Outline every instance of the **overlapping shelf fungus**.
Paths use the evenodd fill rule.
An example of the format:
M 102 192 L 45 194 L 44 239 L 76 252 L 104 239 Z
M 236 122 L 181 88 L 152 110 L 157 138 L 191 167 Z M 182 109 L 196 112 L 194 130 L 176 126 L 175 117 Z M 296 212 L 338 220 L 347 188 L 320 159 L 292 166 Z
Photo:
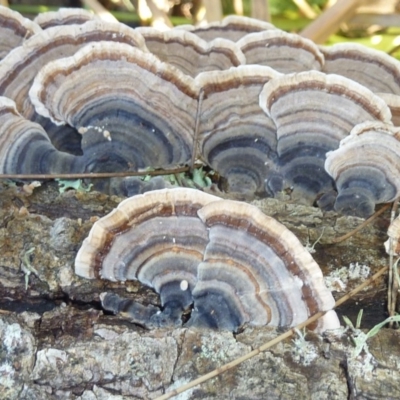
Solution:
M 95 223 L 77 255 L 75 262 L 75 273 L 86 278 L 99 278 L 115 281 L 137 280 L 153 288 L 160 295 L 162 311 L 153 306 L 147 307 L 109 293 L 101 295 L 103 307 L 116 313 L 124 313 L 133 321 L 148 327 L 178 325 L 182 324 L 181 315 L 192 308 L 187 326 L 220 328 L 235 331 L 244 324 L 292 327 L 319 311 L 329 311 L 312 327 L 319 331 L 339 327 L 339 321 L 333 310 L 334 300 L 324 283 L 320 268 L 300 242 L 289 230 L 272 218 L 267 216 L 254 206 L 241 202 L 226 200 L 192 189 L 177 188 L 154 191 L 126 199 L 112 212 Z
M 0 95 L 14 101 L 19 114 L 31 122 L 39 123 L 43 129 L 38 136 L 25 134 L 18 142 L 25 147 L 40 137 L 40 143 L 35 145 L 35 152 L 41 160 L 40 172 L 116 172 L 152 168 L 171 168 L 199 161 L 217 172 L 223 189 L 246 198 L 256 195 L 275 196 L 283 190 L 295 201 L 365 217 L 374 212 L 374 205 L 391 198 L 380 185 L 372 187 L 371 179 L 366 179 L 362 196 L 367 196 L 368 207 L 343 206 L 343 174 L 324 169 L 326 153 L 339 149 L 339 145 L 359 123 L 379 121 L 389 126 L 400 124 L 400 63 L 387 55 L 358 45 L 337 45 L 330 48 L 320 47 L 297 35 L 286 33 L 269 24 L 244 17 L 230 16 L 220 22 L 197 28 L 185 26 L 161 32 L 151 28 L 133 29 L 118 23 L 105 23 L 85 12 L 71 11 L 43 14 L 32 23 L 3 7 L 0 11 L 0 32 L 7 38 L 0 63 Z M 2 154 L 12 154 L 15 150 L 17 133 L 2 136 L 0 142 Z M 21 166 L 9 161 L 6 172 L 28 173 L 38 169 L 26 162 Z M 51 157 L 39 156 L 41 144 L 44 154 L 52 145 Z M 392 183 L 394 176 L 385 176 Z M 355 155 L 362 150 L 354 147 Z

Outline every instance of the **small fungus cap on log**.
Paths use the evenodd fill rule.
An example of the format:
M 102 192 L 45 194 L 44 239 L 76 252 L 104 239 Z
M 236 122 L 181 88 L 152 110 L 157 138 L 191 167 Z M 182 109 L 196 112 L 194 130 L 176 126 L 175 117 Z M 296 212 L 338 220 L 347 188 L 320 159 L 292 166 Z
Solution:
M 221 21 L 212 22 L 204 26 L 197 27 L 192 25 L 182 25 L 173 29 L 184 29 L 190 31 L 206 41 L 211 41 L 217 38 L 223 38 L 235 42 L 250 33 L 268 30 L 278 30 L 275 26 L 266 22 L 252 18 L 234 15 L 231 15 L 226 17 Z
M 26 39 L 42 30 L 38 24 L 24 17 L 19 13 L 8 8 L 0 5 L 0 61 L 12 50 L 22 44 Z
M 123 43 L 99 42 L 90 44 L 80 50 L 72 57 L 56 60 L 45 65 L 37 75 L 30 90 L 30 98 L 38 114 L 51 119 L 56 124 L 61 125 L 67 123 L 78 130 L 82 135 L 82 149 L 85 162 L 84 170 L 97 171 L 135 169 L 148 167 L 165 168 L 187 163 L 192 157 L 193 137 L 199 90 L 193 79 L 170 65 L 162 62 L 153 55 Z
M 316 71 L 286 75 L 272 79 L 265 85 L 260 95 L 260 106 L 272 119 L 277 126 L 277 130 L 279 166 L 288 185 L 294 188 L 296 197 L 313 203 L 317 195 L 332 190 L 333 182 L 329 175 L 324 171 L 325 153 L 339 147 L 340 140 L 347 136 L 355 125 L 363 122 L 376 120 L 390 123 L 391 114 L 389 109 L 383 100 L 361 85 L 347 78 L 337 75 L 329 75 Z
M 57 151 L 51 143 L 46 133 L 41 126 L 24 118 L 18 113 L 15 103 L 10 99 L 0 96 L 0 174 L 7 174 L 64 173 L 69 172 L 75 158 L 65 153 Z
M 160 293 L 162 305 L 177 304 L 182 308 L 181 312 L 193 302 L 193 310 L 188 325 L 200 326 L 234 330 L 247 323 L 253 325 L 294 326 L 318 311 L 329 311 L 334 305 L 334 298 L 325 286 L 320 268 L 295 236 L 281 224 L 249 204 L 221 199 L 192 189 L 179 188 L 154 191 L 127 199 L 108 215 L 96 222 L 78 253 L 75 262 L 75 272 L 82 277 L 115 280 L 137 279 Z M 313 327 L 320 330 L 336 328 L 340 324 L 334 312 L 329 312 Z
M 135 28 L 144 37 L 146 46 L 150 52 L 157 56 L 160 60 L 168 63 L 179 69 L 186 74 L 193 77 L 204 71 L 223 70 L 246 63 L 246 60 L 243 54 L 236 44 L 228 40 L 222 39 L 216 39 L 211 42 L 207 42 L 199 38 L 198 36 L 187 31 L 174 29 L 163 31 L 148 27 Z
M 93 13 L 87 10 L 80 8 L 61 8 L 56 11 L 51 11 L 40 13 L 34 18 L 34 22 L 38 24 L 42 29 L 47 29 L 51 27 L 63 25 L 82 24 L 86 22 L 92 20 L 100 18 Z
M 325 168 L 335 181 L 338 193 L 335 205 L 335 210 L 348 214 L 363 217 L 368 217 L 374 212 L 375 204 L 390 202 L 400 196 L 400 128 L 396 128 L 391 125 L 378 122 L 365 122 L 354 127 L 349 136 L 342 140 L 339 148 L 327 154 Z
M 196 80 L 202 91 L 201 109 L 199 119 L 198 145 L 201 158 L 214 170 L 227 179 L 228 191 L 246 193 L 265 192 L 266 181 L 275 173 L 276 153 L 277 142 L 275 125 L 270 118 L 266 116 L 259 106 L 259 94 L 264 84 L 280 74 L 268 67 L 253 65 L 244 65 L 224 71 L 205 72 L 197 76 Z
M 376 93 L 390 93 L 400 95 L 400 62 L 389 55 L 381 51 L 369 48 L 360 44 L 354 43 L 341 43 L 328 47 L 322 47 L 320 48 L 325 57 L 324 72 L 332 74 L 339 74 L 355 81 L 361 84 Z
M 279 30 L 269 30 L 265 31 L 249 34 L 238 41 L 237 44 L 245 56 L 248 64 L 255 64 L 268 66 L 282 73 L 292 73 L 313 70 L 321 70 L 324 63 L 324 58 L 318 47 L 310 40 L 303 38 L 299 35 L 287 33 Z

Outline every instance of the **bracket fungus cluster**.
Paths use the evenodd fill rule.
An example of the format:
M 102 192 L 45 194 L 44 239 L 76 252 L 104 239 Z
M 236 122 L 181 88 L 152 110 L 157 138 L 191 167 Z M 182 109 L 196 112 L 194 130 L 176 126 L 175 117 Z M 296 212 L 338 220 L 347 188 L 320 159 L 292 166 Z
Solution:
M 339 147 L 339 142 L 346 137 L 354 126 L 365 121 L 379 121 L 390 122 L 390 112 L 384 101 L 362 86 L 346 78 L 336 75 L 326 75 L 317 71 L 310 71 L 301 73 L 281 76 L 268 82 L 264 87 L 260 95 L 260 105 L 275 123 L 277 130 L 277 141 L 278 161 L 283 177 L 294 189 L 294 196 L 300 199 L 308 199 L 312 202 L 320 193 L 329 193 L 333 188 L 333 182 L 324 168 L 326 153 Z
M 283 189 L 291 193 L 292 199 L 329 208 L 334 206 L 342 212 L 365 216 L 373 212 L 373 207 L 342 206 L 340 199 L 335 202 L 337 191 L 344 191 L 340 174 L 324 170 L 326 153 L 337 150 L 340 142 L 360 123 L 375 121 L 396 125 L 400 120 L 399 62 L 382 53 L 354 45 L 319 48 L 309 40 L 283 32 L 269 24 L 244 17 L 227 17 L 223 21 L 199 28 L 180 27 L 161 32 L 151 28 L 132 29 L 122 25 L 90 20 L 92 15 L 61 11 L 53 17 L 52 27 L 41 30 L 39 26 L 0 62 L 0 95 L 14 100 L 19 113 L 28 120 L 41 124 L 50 142 L 59 152 L 74 155 L 67 164 L 52 157 L 47 170 L 59 170 L 59 164 L 69 169 L 62 172 L 103 172 L 173 167 L 201 160 L 227 181 L 227 190 L 243 194 L 259 193 L 272 197 Z M 12 153 L 13 142 L 2 140 L 3 152 Z M 370 205 L 385 200 L 391 196 L 387 194 L 368 200 Z M 380 83 L 373 78 L 377 75 L 386 77 Z M 8 29 L 8 24 L 0 20 L 0 28 Z M 26 173 L 37 168 L 27 168 Z
M 149 192 L 125 200 L 112 212 L 95 223 L 77 255 L 75 263 L 75 273 L 86 278 L 100 278 L 114 281 L 137 280 L 153 288 L 160 295 L 163 312 L 152 306 L 148 308 L 110 294 L 102 294 L 103 306 L 113 311 L 128 314 L 133 321 L 148 326 L 160 326 L 182 323 L 181 314 L 194 306 L 187 325 L 192 326 L 226 329 L 235 331 L 245 324 L 255 325 L 294 326 L 318 311 L 328 311 L 313 328 L 320 330 L 331 329 L 340 326 L 335 312 L 331 310 L 334 304 L 333 296 L 325 286 L 321 271 L 309 253 L 292 233 L 282 225 L 253 206 L 240 202 L 225 200 L 191 189 L 178 188 Z
M 193 80 L 167 64 L 160 61 L 153 55 L 122 43 L 98 42 L 82 48 L 74 56 L 50 62 L 38 73 L 30 90 L 30 97 L 38 113 L 50 119 L 57 125 L 67 123 L 83 135 L 82 146 L 85 171 L 116 171 L 149 167 L 166 168 L 174 165 L 188 163 L 192 156 L 193 136 L 197 106 L 198 89 Z

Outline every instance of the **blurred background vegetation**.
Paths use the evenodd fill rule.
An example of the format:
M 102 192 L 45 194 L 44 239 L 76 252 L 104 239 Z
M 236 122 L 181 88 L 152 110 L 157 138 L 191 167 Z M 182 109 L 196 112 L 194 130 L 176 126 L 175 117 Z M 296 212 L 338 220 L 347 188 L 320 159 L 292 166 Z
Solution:
M 386 52 L 400 59 L 400 53 L 397 49 L 400 45 L 400 0 L 366 0 L 359 2 L 371 6 L 363 14 L 357 15 L 356 22 L 351 21 L 341 24 L 337 32 L 329 37 L 325 44 L 331 44 L 351 40 Z M 268 5 L 271 22 L 279 28 L 291 32 L 299 32 L 325 11 L 330 6 L 334 4 L 336 0 L 268 0 Z M 8 2 L 11 8 L 28 16 L 33 16 L 39 12 L 55 10 L 61 7 L 83 7 L 88 8 L 88 0 L 3 0 Z M 195 21 L 193 17 L 201 6 L 203 0 L 153 0 L 153 3 L 165 4 L 165 12 L 174 24 L 186 24 Z M 141 23 L 136 11 L 139 0 L 92 0 L 100 3 L 120 21 L 134 26 Z M 215 0 L 207 3 L 217 6 L 221 3 L 223 15 L 235 14 L 235 0 Z M 242 0 L 237 3 L 242 9 L 243 15 L 251 16 L 252 0 Z M 364 21 L 363 15 L 368 17 Z

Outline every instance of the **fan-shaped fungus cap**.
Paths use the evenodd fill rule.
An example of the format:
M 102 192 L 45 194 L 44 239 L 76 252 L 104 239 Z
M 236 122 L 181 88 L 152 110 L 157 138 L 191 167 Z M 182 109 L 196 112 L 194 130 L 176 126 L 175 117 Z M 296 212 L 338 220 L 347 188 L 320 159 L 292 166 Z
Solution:
M 42 67 L 51 61 L 72 55 L 78 50 L 89 43 L 101 41 L 121 42 L 146 50 L 143 37 L 133 29 L 121 24 L 108 23 L 101 21 L 90 21 L 82 25 L 60 26 L 47 29 L 35 35 L 8 55 L 0 64 L 0 94 L 15 100 L 18 109 L 26 118 L 31 119 L 34 111 L 29 98 L 28 93 L 34 78 Z
M 312 70 L 321 70 L 324 62 L 324 58 L 318 47 L 310 40 L 303 38 L 299 35 L 287 33 L 279 30 L 269 30 L 261 32 L 248 34 L 237 42 L 238 47 L 241 49 L 245 56 L 248 64 L 266 65 L 282 73 L 291 73 Z
M 53 61 L 42 68 L 36 77 L 30 91 L 30 98 L 38 113 L 49 118 L 56 124 L 68 123 L 83 134 L 82 143 L 85 164 L 83 169 L 90 171 L 124 170 L 131 168 L 159 167 L 164 168 L 187 163 L 191 158 L 193 146 L 193 134 L 197 107 L 198 89 L 193 79 L 171 66 L 158 60 L 155 56 L 122 43 L 100 42 L 88 45 L 71 57 Z
M 148 27 L 136 28 L 135 30 L 142 34 L 145 39 L 145 43 L 150 52 L 157 56 L 160 60 L 168 63 L 176 67 L 188 75 L 195 77 L 199 72 L 218 70 L 223 70 L 246 63 L 246 59 L 236 44 L 224 39 L 216 39 L 209 43 L 201 39 L 196 35 L 186 31 L 174 29 L 163 31 Z
M 341 141 L 338 149 L 328 153 L 325 165 L 326 170 L 334 178 L 338 191 L 338 195 L 335 205 L 335 210 L 348 214 L 363 217 L 368 217 L 374 212 L 375 204 L 389 202 L 400 196 L 400 128 L 396 128 L 391 125 L 375 122 L 367 122 L 355 126 L 350 135 Z
M 38 24 L 42 29 L 47 29 L 51 27 L 63 25 L 82 24 L 86 22 L 95 19 L 99 19 L 96 15 L 89 11 L 81 8 L 60 8 L 59 10 L 55 11 L 44 12 L 39 14 L 34 18 L 34 22 Z
M 273 29 L 274 30 L 278 29 L 273 25 L 266 22 L 251 18 L 242 16 L 231 15 L 226 17 L 221 21 L 213 22 L 206 25 L 207 26 L 196 27 L 192 25 L 181 25 L 174 29 L 183 29 L 188 30 L 195 34 L 205 41 L 211 41 L 217 38 L 223 38 L 236 42 L 244 36 L 250 33 Z
M 197 280 L 197 265 L 201 262 L 208 237 L 207 229 L 197 216 L 197 210 L 211 201 L 219 201 L 217 197 L 194 190 L 178 188 L 173 190 L 162 190 L 149 192 L 125 200 L 112 212 L 95 223 L 77 255 L 75 262 L 75 270 L 78 275 L 88 278 L 95 278 L 99 277 L 113 281 L 138 280 L 160 292 L 162 305 L 166 306 L 172 302 L 183 311 L 192 303 L 191 292 Z M 180 289 L 182 280 L 189 285 L 185 290 Z
M 260 96 L 260 106 L 273 120 L 277 127 L 279 165 L 282 173 L 288 184 L 294 188 L 294 196 L 314 202 L 317 195 L 332 190 L 333 181 L 324 169 L 325 153 L 339 147 L 340 140 L 347 136 L 355 125 L 362 122 L 377 120 L 389 122 L 391 118 L 390 111 L 383 100 L 361 85 L 344 77 L 336 75 L 326 75 L 317 71 L 311 71 L 279 77 L 271 80 L 264 87 Z
M 22 17 L 22 15 L 17 12 L 10 9 L 8 7 L 0 6 L 0 60 L 1 60 L 13 49 L 19 46 L 28 38 L 36 33 L 41 32 L 41 27 L 34 22 L 26 18 Z
M 235 330 L 243 324 L 262 325 L 293 326 L 303 321 L 316 312 L 331 309 L 335 303 L 332 296 L 325 286 L 321 271 L 309 253 L 292 233 L 272 218 L 266 216 L 254 206 L 243 203 L 219 199 L 196 190 L 179 188 L 151 192 L 125 200 L 112 213 L 96 222 L 76 257 L 75 270 L 78 275 L 90 278 L 100 277 L 113 280 L 137 279 L 154 288 L 160 294 L 163 305 L 171 304 L 184 309 L 194 302 L 194 310 L 188 324 Z M 338 327 L 339 323 L 335 312 L 329 312 L 318 324 L 317 328 L 322 330 Z
M 18 113 L 14 102 L 8 98 L 0 96 L 0 173 L 5 174 L 49 173 L 54 173 L 69 172 L 74 161 L 74 157 L 70 155 L 57 151 L 51 143 L 46 133 L 41 126 L 25 119 Z
M 246 65 L 224 71 L 205 72 L 197 76 L 196 81 L 200 86 L 203 94 L 199 119 L 198 148 L 203 160 L 222 176 L 227 179 L 228 191 L 246 193 L 265 192 L 266 181 L 275 174 L 276 150 L 276 129 L 274 124 L 259 107 L 259 94 L 264 84 L 280 74 L 268 67 L 252 65 Z
M 324 72 L 342 75 L 359 83 L 376 93 L 390 93 L 400 95 L 400 62 L 382 51 L 372 49 L 362 45 L 354 43 L 341 43 L 328 47 L 322 47 L 320 48 L 325 57 Z

